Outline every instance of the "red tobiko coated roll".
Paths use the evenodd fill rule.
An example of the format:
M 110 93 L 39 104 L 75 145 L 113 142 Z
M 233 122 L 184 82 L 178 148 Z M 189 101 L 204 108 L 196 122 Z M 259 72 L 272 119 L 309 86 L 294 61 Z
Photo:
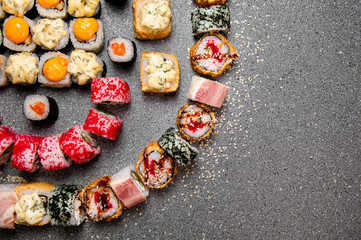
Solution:
M 131 99 L 130 89 L 128 83 L 117 77 L 106 77 L 102 78 L 93 78 L 91 85 L 91 97 L 92 103 L 99 104 L 97 103 L 110 104 L 120 104 L 129 103 Z
M 37 151 L 40 143 L 43 137 L 34 136 L 30 135 L 18 135 L 18 136 L 14 144 L 13 151 L 11 157 L 12 168 L 13 167 L 18 170 L 22 171 L 35 172 L 40 167 L 38 154 Z
M 40 144 L 38 151 L 38 153 L 40 157 L 41 164 L 44 168 L 45 170 L 52 171 L 63 169 L 68 167 L 72 164 L 72 160 L 64 154 L 60 147 L 59 142 L 60 136 L 63 134 L 55 134 L 57 135 L 50 136 L 43 138 Z
M 101 148 L 97 144 L 95 140 L 91 138 L 90 133 L 82 129 L 82 125 L 76 125 L 66 132 L 62 134 L 59 141 L 61 149 L 63 150 L 65 154 L 69 156 L 74 162 L 80 164 L 88 162 L 92 159 L 97 155 L 101 153 Z
M 83 126 L 83 129 L 96 135 L 101 136 L 108 139 L 114 140 L 116 139 L 118 135 L 123 122 L 122 119 L 117 116 L 112 115 L 108 114 L 105 113 L 96 109 L 92 108 L 89 112 L 88 116 Z
M 4 126 L 0 126 L 0 165 L 7 164 L 8 159 L 10 158 L 10 153 L 11 155 L 12 148 L 17 136 L 17 133 L 10 128 L 12 127 Z

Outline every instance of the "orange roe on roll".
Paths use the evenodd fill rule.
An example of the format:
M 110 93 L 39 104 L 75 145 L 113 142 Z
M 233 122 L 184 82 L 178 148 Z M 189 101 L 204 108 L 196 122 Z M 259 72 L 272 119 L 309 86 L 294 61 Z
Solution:
M 63 80 L 67 73 L 68 60 L 60 56 L 57 56 L 57 57 L 50 59 L 45 63 L 42 70 L 45 77 L 49 80 L 53 82 L 57 82 Z
M 45 112 L 45 104 L 41 102 L 38 102 L 32 105 L 29 105 L 32 110 L 38 115 L 43 115 Z
M 120 43 L 115 42 L 117 43 L 114 43 L 111 45 L 113 53 L 119 56 L 124 56 L 124 55 L 126 52 L 124 43 L 118 44 Z
M 59 0 L 37 0 L 41 7 L 42 6 L 43 8 L 47 8 L 47 9 L 55 6 L 61 1 Z
M 24 42 L 28 37 L 29 35 L 29 26 L 27 22 L 23 18 L 19 17 L 16 17 L 9 19 L 5 25 L 5 34 L 8 39 L 13 42 L 17 44 Z
M 98 23 L 96 19 L 94 18 L 79 18 L 74 22 L 73 29 L 73 30 L 75 37 L 81 40 L 86 41 L 92 39 L 98 30 Z

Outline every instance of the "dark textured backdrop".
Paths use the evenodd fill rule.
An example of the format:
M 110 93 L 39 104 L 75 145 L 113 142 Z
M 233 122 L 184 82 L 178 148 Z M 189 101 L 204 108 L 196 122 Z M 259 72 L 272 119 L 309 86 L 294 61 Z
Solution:
M 241 54 L 231 71 L 214 79 L 230 87 L 226 103 L 216 114 L 218 121 L 217 128 L 208 140 L 195 144 L 201 152 L 195 163 L 186 168 L 181 168 L 173 183 L 163 190 L 151 191 L 148 201 L 124 212 L 119 218 L 111 222 L 85 223 L 78 227 L 33 227 L 17 226 L 16 230 L 0 230 L 0 238 L 17 239 L 304 239 L 359 239 L 361 235 L 360 176 L 361 172 L 360 149 L 360 85 L 361 1 L 259 1 L 229 0 L 232 22 L 228 38 Z M 177 110 L 188 102 L 187 95 L 191 78 L 195 73 L 189 65 L 188 50 L 197 40 L 192 37 L 190 14 L 196 6 L 192 0 L 172 0 L 173 26 L 171 34 L 167 39 L 152 41 L 136 41 L 138 57 L 133 65 L 120 65 L 112 63 L 104 49 L 99 55 L 107 62 L 107 76 L 118 76 L 129 82 L 132 98 L 130 105 L 98 107 L 122 117 L 124 122 L 119 138 L 113 141 L 97 138 L 103 150 L 102 154 L 88 164 L 72 166 L 62 171 L 52 172 L 20 173 L 8 166 L 1 168 L 1 183 L 42 181 L 57 184 L 79 183 L 84 186 L 99 177 L 113 174 L 129 164 L 134 165 L 143 148 L 152 141 L 156 141 L 167 128 L 175 125 Z M 10 86 L 0 91 L 0 113 L 4 125 L 11 125 L 17 132 L 44 136 L 66 131 L 74 125 L 83 123 L 91 106 L 89 87 L 75 87 L 61 90 L 38 87 Z M 176 55 L 180 59 L 181 79 L 178 91 L 173 94 L 145 94 L 140 91 L 139 68 L 140 55 L 144 51 L 162 51 Z M 51 96 L 57 101 L 60 111 L 59 119 L 52 126 L 38 127 L 30 125 L 22 114 L 22 104 L 26 95 L 36 93 Z M 113 37 L 121 36 L 133 39 L 131 0 L 119 5 L 102 1 L 101 19 L 105 25 L 106 41 Z

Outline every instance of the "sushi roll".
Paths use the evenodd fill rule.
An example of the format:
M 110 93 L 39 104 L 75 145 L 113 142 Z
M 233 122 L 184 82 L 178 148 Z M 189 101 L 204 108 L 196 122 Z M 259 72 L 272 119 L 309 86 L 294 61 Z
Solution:
M 44 137 L 41 142 L 38 149 L 38 153 L 40 158 L 41 165 L 43 166 L 45 170 L 52 171 L 63 169 L 68 167 L 72 165 L 72 160 L 67 156 L 63 152 L 60 147 L 59 141 L 60 137 L 63 134 L 57 134 L 52 136 Z
M 44 86 L 58 88 L 70 87 L 72 83 L 70 74 L 67 71 L 69 60 L 68 56 L 60 52 L 47 52 L 41 56 L 39 63 L 39 67 L 41 70 L 38 75 L 38 82 Z
M 145 92 L 149 92 L 164 93 L 174 92 L 178 89 L 180 76 L 180 70 L 179 65 L 178 58 L 171 54 L 160 52 L 145 52 L 141 55 L 140 73 L 140 77 L 142 85 L 141 91 Z
M 100 0 L 68 0 L 68 12 L 71 16 L 76 18 L 85 17 L 92 17 L 96 15 L 99 12 L 100 8 Z
M 123 122 L 122 119 L 117 116 L 112 115 L 108 114 L 105 113 L 96 109 L 93 108 L 89 110 L 89 113 L 85 122 L 83 126 L 83 129 L 96 135 L 101 136 L 108 139 L 114 140 L 116 139 L 118 135 Z
M 47 224 L 50 222 L 50 216 L 48 210 L 49 198 L 51 190 L 56 186 L 47 183 L 39 182 L 34 183 L 28 183 L 15 187 L 15 191 L 19 199 L 15 205 L 15 223 L 18 224 L 33 226 L 39 226 Z
M 121 201 L 125 207 L 130 208 L 134 206 L 139 203 L 146 201 L 148 194 L 149 196 L 149 191 L 147 187 L 143 184 L 136 172 L 135 168 L 133 166 L 129 166 L 124 168 L 119 172 L 114 175 L 111 180 L 110 185 L 117 196 Z
M 220 5 L 224 4 L 227 0 L 195 0 L 195 1 L 199 6 L 200 7 L 204 8 L 205 7 L 209 7 L 213 5 Z
M 7 61 L 5 72 L 8 80 L 14 84 L 29 85 L 35 84 L 37 79 L 37 75 L 39 71 L 38 64 L 39 59 L 37 55 L 33 53 L 24 52 L 19 54 L 10 55 Z
M 227 95 L 229 88 L 226 86 L 222 84 L 215 81 L 196 76 L 193 76 L 188 96 L 188 98 L 194 101 L 200 102 L 208 105 L 211 106 L 219 108 L 221 107 Z
M 91 52 L 87 52 L 83 50 L 77 49 L 72 51 L 69 59 L 68 72 L 71 76 L 73 82 L 79 85 L 83 85 L 87 84 L 91 82 L 93 78 L 101 77 L 104 69 L 104 64 L 101 58 L 95 54 Z
M 142 182 L 147 186 L 151 188 L 161 189 L 168 185 L 174 178 L 177 173 L 177 168 L 175 160 L 169 155 L 165 151 L 157 142 L 152 142 L 143 150 L 138 159 L 136 166 L 136 170 Z
M 27 12 L 33 8 L 34 4 L 34 0 L 2 0 L 2 9 L 6 12 L 10 14 L 12 14 L 18 17 L 23 17 L 25 14 Z
M 22 17 L 11 16 L 6 18 L 3 25 L 3 45 L 7 48 L 14 51 L 21 52 L 34 52 L 36 48 L 36 44 L 32 39 L 31 29 L 35 26 L 34 22 L 30 19 L 24 16 Z
M 109 221 L 112 219 L 118 218 L 122 212 L 123 206 L 110 186 L 111 177 L 105 176 L 91 183 L 82 190 L 79 196 L 82 202 L 85 207 L 87 216 L 92 220 L 96 222 L 96 221 L 105 220 Z
M 234 59 L 237 59 L 239 56 L 236 50 L 227 39 L 220 34 L 216 33 L 204 35 L 195 45 L 191 47 L 190 51 L 190 55 L 191 65 L 194 70 L 199 73 L 207 75 L 211 75 L 213 77 L 217 76 L 221 74 L 227 69 Z
M 134 34 L 135 38 L 142 40 L 148 40 L 159 39 L 167 37 L 170 33 L 172 25 L 172 15 L 170 7 L 170 1 L 166 0 L 137 0 L 132 3 L 132 5 L 134 16 L 133 27 L 134 25 Z
M 171 127 L 164 132 L 161 137 L 158 141 L 159 145 L 169 154 L 180 164 L 184 166 L 190 163 L 197 156 L 198 152 L 198 150 L 190 145 L 187 141 L 180 137 L 178 133 L 175 129 L 176 128 Z
M 104 44 L 104 30 L 102 22 L 98 19 L 92 18 L 79 18 L 70 21 L 70 25 L 69 29 L 70 35 L 70 39 L 75 49 L 80 49 L 96 53 L 100 52 L 103 48 Z
M 54 51 L 62 49 L 66 47 L 69 41 L 68 24 L 59 18 L 55 19 L 51 19 L 43 18 L 38 21 L 34 27 L 32 27 L 33 35 L 33 41 L 44 50 L 54 50 Z
M 120 37 L 116 38 L 112 38 L 108 43 L 108 47 L 107 49 L 108 55 L 113 62 L 125 63 L 130 62 L 134 62 L 136 58 L 136 46 L 134 42 L 129 39 Z
M 8 85 L 9 83 L 6 76 L 5 72 L 6 60 L 5 56 L 1 55 L 0 56 L 0 87 L 3 87 Z
M 91 84 L 91 99 L 92 103 L 97 104 L 120 104 L 129 103 L 131 100 L 130 88 L 128 83 L 117 77 L 109 77 L 105 78 L 94 78 Z
M 214 113 L 210 109 L 204 105 L 199 103 L 190 103 L 185 105 L 178 111 L 177 118 L 177 125 L 180 132 L 182 136 L 188 140 L 194 141 L 195 140 L 200 140 L 206 138 L 212 131 L 215 126 L 216 120 Z
M 5 165 L 10 158 L 14 143 L 15 143 L 17 137 L 17 133 L 10 128 L 12 127 L 4 126 L 0 126 L 0 165 Z
M 230 29 L 230 12 L 228 6 L 214 6 L 209 8 L 198 8 L 191 12 L 192 30 L 195 36 L 210 32 L 217 32 L 221 31 L 226 32 Z
M 55 121 L 58 117 L 58 107 L 54 99 L 51 98 L 43 95 L 29 95 L 25 98 L 23 106 L 23 110 L 25 117 L 34 123 L 46 123 Z
M 10 185 L 1 184 L 0 187 L 0 229 L 15 229 L 14 223 L 15 221 L 14 214 L 15 210 L 14 212 L 15 205 L 18 200 L 18 199 L 17 195 L 15 191 L 15 186 L 17 185 L 9 184 Z
M 14 145 L 12 153 L 11 158 L 12 167 L 20 171 L 34 172 L 39 169 L 40 165 L 39 163 L 39 159 L 37 151 L 42 138 L 37 136 L 27 135 L 18 135 Z
M 52 225 L 71 226 L 76 226 L 80 225 L 83 221 L 85 217 L 85 212 L 81 205 L 81 201 L 79 198 L 79 194 L 82 189 L 82 186 L 76 185 L 62 185 L 55 187 L 51 190 L 50 194 L 48 210 L 49 210 L 50 220 Z
M 36 7 L 38 12 L 41 17 L 48 18 L 58 18 L 65 19 L 67 16 L 67 4 L 66 0 L 36 0 Z
M 0 21 L 4 20 L 7 16 L 7 13 L 3 10 L 2 6 L 3 4 L 1 1 L 0 4 Z M 2 39 L 2 36 L 1 37 Z
M 83 129 L 81 125 L 76 125 L 65 133 L 61 135 L 59 142 L 61 148 L 64 152 L 67 155 L 76 163 L 80 164 L 88 162 L 96 156 L 101 153 L 101 149 L 98 145 L 94 139 L 92 139 L 89 133 Z

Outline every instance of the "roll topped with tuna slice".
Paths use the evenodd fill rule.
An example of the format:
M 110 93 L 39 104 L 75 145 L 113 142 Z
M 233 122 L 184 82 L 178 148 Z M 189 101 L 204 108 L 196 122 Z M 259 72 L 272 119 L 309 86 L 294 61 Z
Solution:
M 201 74 L 210 75 L 214 77 L 219 75 L 223 73 L 229 66 L 233 60 L 238 58 L 239 56 L 236 50 L 227 39 L 220 34 L 216 33 L 204 35 L 190 50 L 190 55 L 191 65 L 194 70 Z
M 8 185 L 2 184 L 0 186 L 0 229 L 14 229 L 14 209 L 15 205 L 18 200 L 17 194 L 16 193 L 14 189 L 16 185 L 12 185 L 12 184 Z
M 137 172 L 140 178 L 145 185 L 152 188 L 162 189 L 170 183 L 177 173 L 177 168 L 175 160 L 162 149 L 157 142 L 153 142 L 146 147 L 139 156 L 136 167 Z
M 187 139 L 192 141 L 204 139 L 206 137 L 211 133 L 215 125 L 216 121 L 215 115 L 209 108 L 202 104 L 194 102 L 195 103 L 190 103 L 185 105 L 178 111 L 177 120 L 177 125 L 179 130 L 183 137 Z
M 122 212 L 123 206 L 110 186 L 111 178 L 112 177 L 106 176 L 98 179 L 87 186 L 82 190 L 79 196 L 82 202 L 86 209 L 86 213 L 88 217 L 94 221 L 106 220 L 109 221 L 120 216 Z

